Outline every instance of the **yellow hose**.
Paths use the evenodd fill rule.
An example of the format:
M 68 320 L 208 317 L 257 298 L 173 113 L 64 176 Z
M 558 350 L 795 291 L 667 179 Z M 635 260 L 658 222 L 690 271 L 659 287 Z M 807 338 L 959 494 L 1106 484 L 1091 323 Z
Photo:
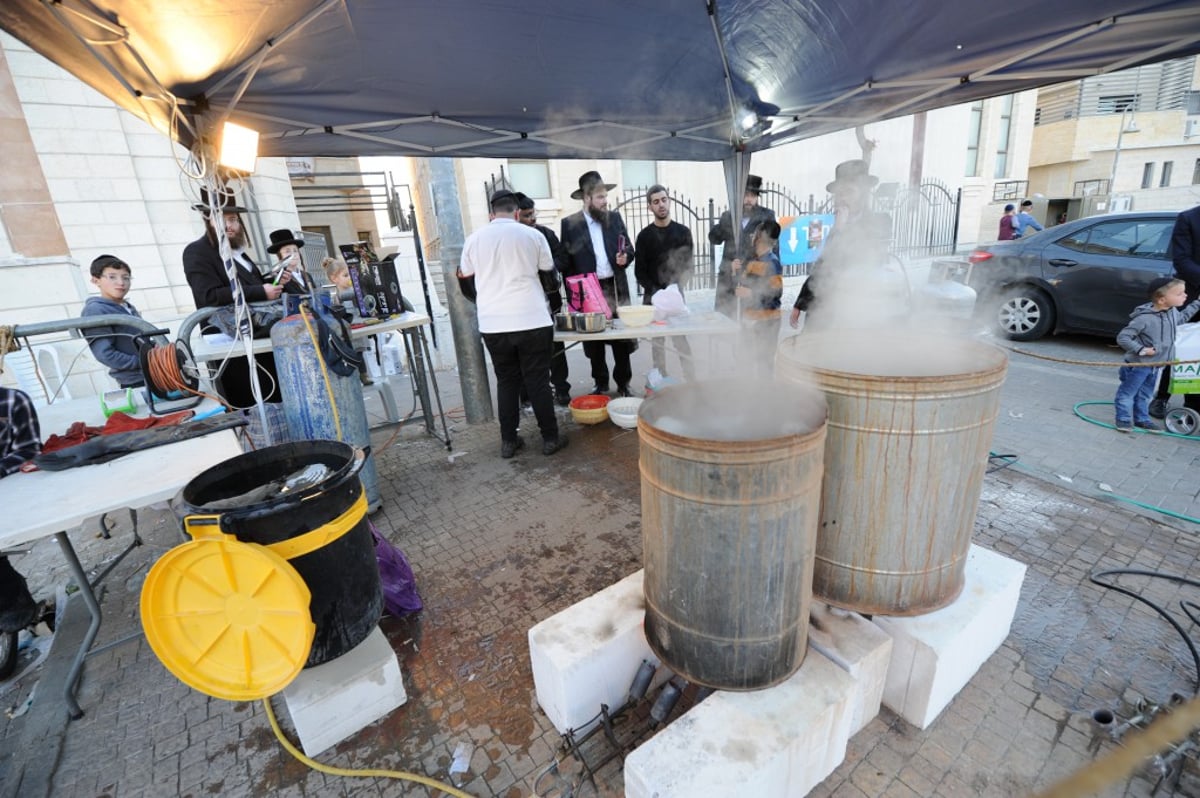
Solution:
M 263 704 L 270 724 L 281 745 L 294 757 L 312 769 L 331 775 L 350 777 L 389 778 L 419 783 L 428 787 L 440 790 L 457 798 L 473 798 L 473 796 L 458 790 L 449 785 L 431 778 L 410 772 L 378 769 L 348 769 L 324 765 L 308 757 L 291 743 L 285 736 L 273 711 L 269 698 L 263 698 Z
M 331 407 L 336 433 L 337 441 L 344 441 L 339 415 L 325 360 L 322 354 L 319 342 L 312 326 L 307 309 L 301 306 L 300 314 L 314 348 L 321 370 Z

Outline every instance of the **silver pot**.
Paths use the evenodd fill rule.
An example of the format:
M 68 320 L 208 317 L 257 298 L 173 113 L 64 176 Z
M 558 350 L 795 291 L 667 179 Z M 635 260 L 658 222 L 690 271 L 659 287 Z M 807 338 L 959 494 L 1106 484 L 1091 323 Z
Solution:
M 565 332 L 574 330 L 574 314 L 566 313 L 559 313 L 555 315 L 555 326 L 556 330 Z
M 605 314 L 601 312 L 590 312 L 588 313 L 578 312 L 573 314 L 574 331 L 585 333 L 601 332 L 605 330 L 607 321 Z

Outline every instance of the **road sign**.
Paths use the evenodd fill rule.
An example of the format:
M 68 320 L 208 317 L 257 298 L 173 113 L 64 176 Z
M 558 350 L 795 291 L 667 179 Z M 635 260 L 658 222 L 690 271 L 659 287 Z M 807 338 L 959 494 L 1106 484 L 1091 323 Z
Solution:
M 831 214 L 808 214 L 794 217 L 785 216 L 780 219 L 781 227 L 781 235 L 779 245 L 781 264 L 786 265 L 795 265 L 813 263 L 819 256 L 824 243 L 833 227 L 835 217 Z

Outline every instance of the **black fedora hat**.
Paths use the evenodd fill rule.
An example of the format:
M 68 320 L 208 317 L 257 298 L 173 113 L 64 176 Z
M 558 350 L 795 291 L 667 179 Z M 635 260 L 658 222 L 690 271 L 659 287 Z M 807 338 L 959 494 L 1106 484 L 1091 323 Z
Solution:
M 839 163 L 835 170 L 835 180 L 827 185 L 827 192 L 836 192 L 839 185 L 854 184 L 865 185 L 872 189 L 878 182 L 878 178 L 869 174 L 868 164 L 864 160 L 856 159 Z
M 584 172 L 579 179 L 579 189 L 571 193 L 570 198 L 578 200 L 582 200 L 585 195 L 598 185 L 603 185 L 606 190 L 612 190 L 617 184 L 604 183 L 601 176 L 598 171 L 593 171 Z
M 239 213 L 246 212 L 246 208 L 236 205 L 232 192 L 222 191 L 218 196 L 218 205 L 223 213 Z M 210 210 L 210 197 L 207 188 L 200 188 L 200 201 L 192 205 L 192 209 L 199 211 L 207 215 Z
M 757 175 L 748 174 L 746 179 L 745 192 L 759 195 L 763 192 L 762 183 L 762 177 Z
M 268 253 L 273 254 L 278 253 L 280 249 L 290 244 L 295 245 L 302 249 L 304 245 L 304 241 L 295 237 L 293 231 L 289 229 L 281 229 L 272 231 L 269 235 L 271 243 L 267 248 Z

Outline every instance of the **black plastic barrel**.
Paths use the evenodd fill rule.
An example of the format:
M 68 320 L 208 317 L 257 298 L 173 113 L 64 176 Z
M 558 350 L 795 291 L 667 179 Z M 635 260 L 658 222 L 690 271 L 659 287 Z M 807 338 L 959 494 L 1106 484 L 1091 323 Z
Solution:
M 191 515 L 219 515 L 221 530 L 244 542 L 268 546 L 292 539 L 322 527 L 353 509 L 364 489 L 358 476 L 365 460 L 365 453 L 339 441 L 319 440 L 281 444 L 241 455 L 203 471 L 185 486 L 172 504 L 180 521 Z M 335 659 L 365 640 L 382 616 L 383 601 L 374 546 L 364 506 L 361 516 L 347 532 L 314 551 L 288 560 L 309 587 L 311 595 L 310 612 L 317 631 L 305 668 Z M 321 481 L 294 491 L 231 508 L 213 509 L 212 503 L 225 503 L 315 465 L 325 465 L 329 471 Z

